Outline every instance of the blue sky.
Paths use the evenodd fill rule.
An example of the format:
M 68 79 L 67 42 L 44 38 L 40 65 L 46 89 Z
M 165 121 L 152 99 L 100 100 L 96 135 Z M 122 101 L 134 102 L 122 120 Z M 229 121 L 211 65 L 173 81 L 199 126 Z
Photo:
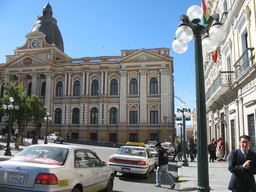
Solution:
M 202 0 L 101 0 L 21 0 L 0 0 L 0 18 L 1 24 L 0 47 L 0 63 L 5 63 L 5 55 L 12 55 L 15 48 L 24 45 L 26 39 L 25 37 L 36 22 L 37 16 L 41 16 L 43 7 L 49 2 L 53 10 L 53 17 L 57 19 L 57 23 L 62 34 L 64 42 L 65 53 L 72 58 L 104 56 L 113 56 L 121 54 L 120 50 L 126 49 L 157 48 L 170 48 L 170 54 L 174 59 L 174 63 L 175 95 L 183 100 L 192 111 L 195 107 L 195 79 L 194 50 L 193 41 L 190 42 L 188 50 L 182 54 L 177 54 L 172 50 L 171 45 L 175 37 L 175 31 L 180 23 L 180 15 L 185 14 L 188 8 L 193 5 L 200 5 Z M 181 108 L 181 102 L 175 98 L 175 108 Z

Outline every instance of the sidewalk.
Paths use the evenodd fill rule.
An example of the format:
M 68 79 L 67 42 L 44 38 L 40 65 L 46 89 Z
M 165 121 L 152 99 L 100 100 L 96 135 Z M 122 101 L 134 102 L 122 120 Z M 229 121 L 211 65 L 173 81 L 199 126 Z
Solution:
M 213 162 L 209 162 L 208 164 L 209 176 L 209 185 L 211 189 L 212 190 L 218 192 L 224 192 L 229 191 L 227 188 L 231 174 L 228 170 L 228 161 L 217 161 Z M 197 188 L 197 162 L 192 162 L 188 161 L 189 165 L 188 167 L 181 166 L 181 162 L 178 163 L 178 175 L 180 183 L 180 190 L 183 191 L 197 191 L 196 186 Z
M 19 148 L 20 149 L 15 149 L 14 146 L 14 142 L 10 142 L 11 154 L 11 156 L 6 156 L 4 155 L 6 151 L 5 152 L 6 146 L 6 140 L 0 139 L 0 161 L 8 160 L 9 159 L 16 154 L 22 150 L 26 147 L 30 145 L 31 145 L 32 139 L 25 139 L 24 143 L 22 144 L 24 145 L 20 145 Z

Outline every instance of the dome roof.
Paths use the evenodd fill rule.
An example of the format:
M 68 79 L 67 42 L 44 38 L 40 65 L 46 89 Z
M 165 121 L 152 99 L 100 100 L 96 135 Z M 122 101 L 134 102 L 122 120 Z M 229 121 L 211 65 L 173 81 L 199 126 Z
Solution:
M 52 16 L 53 13 L 51 5 L 48 3 L 43 9 L 43 16 L 41 16 L 37 18 L 37 22 L 35 24 L 32 28 L 30 32 L 40 31 L 46 35 L 45 39 L 48 44 L 50 44 L 54 43 L 57 48 L 64 52 L 64 45 L 61 33 L 57 25 L 57 20 L 54 18 Z

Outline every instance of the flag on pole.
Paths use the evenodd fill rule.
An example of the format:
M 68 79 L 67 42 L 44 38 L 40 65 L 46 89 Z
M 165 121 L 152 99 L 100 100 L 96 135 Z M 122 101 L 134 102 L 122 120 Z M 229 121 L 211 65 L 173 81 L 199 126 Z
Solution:
M 19 77 L 19 89 L 22 90 L 24 89 L 22 78 L 23 77 Z
M 164 134 L 165 130 L 165 127 L 163 125 L 162 127 L 162 131 Z
M 201 24 L 205 24 L 209 18 L 210 17 L 207 6 L 206 5 L 205 0 L 202 0 L 201 3 L 201 4 L 203 11 L 203 16 L 201 20 Z M 211 53 L 212 55 L 212 59 L 215 64 L 217 62 L 218 54 L 218 47 Z
M 218 48 L 216 48 L 215 51 L 212 52 L 212 59 L 214 63 L 216 63 L 218 58 Z
M 206 23 L 210 16 L 207 8 L 204 0 L 202 0 L 201 4 L 203 11 L 203 18 L 201 19 L 201 23 L 204 24 Z

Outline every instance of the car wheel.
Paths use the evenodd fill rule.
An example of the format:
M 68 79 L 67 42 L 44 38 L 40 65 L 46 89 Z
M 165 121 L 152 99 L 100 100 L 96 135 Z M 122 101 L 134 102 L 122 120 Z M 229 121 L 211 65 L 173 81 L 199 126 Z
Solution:
M 53 143 L 55 143 L 55 140 L 53 140 Z
M 143 175 L 143 178 L 147 179 L 149 176 L 149 169 L 146 174 Z
M 155 168 L 155 163 L 151 168 L 150 174 L 151 173 L 153 173 Z
M 113 189 L 114 179 L 115 178 L 111 175 L 108 181 L 108 183 L 105 189 L 104 188 L 104 192 L 111 192 Z
M 81 192 L 79 188 L 76 187 L 72 189 L 72 192 Z

